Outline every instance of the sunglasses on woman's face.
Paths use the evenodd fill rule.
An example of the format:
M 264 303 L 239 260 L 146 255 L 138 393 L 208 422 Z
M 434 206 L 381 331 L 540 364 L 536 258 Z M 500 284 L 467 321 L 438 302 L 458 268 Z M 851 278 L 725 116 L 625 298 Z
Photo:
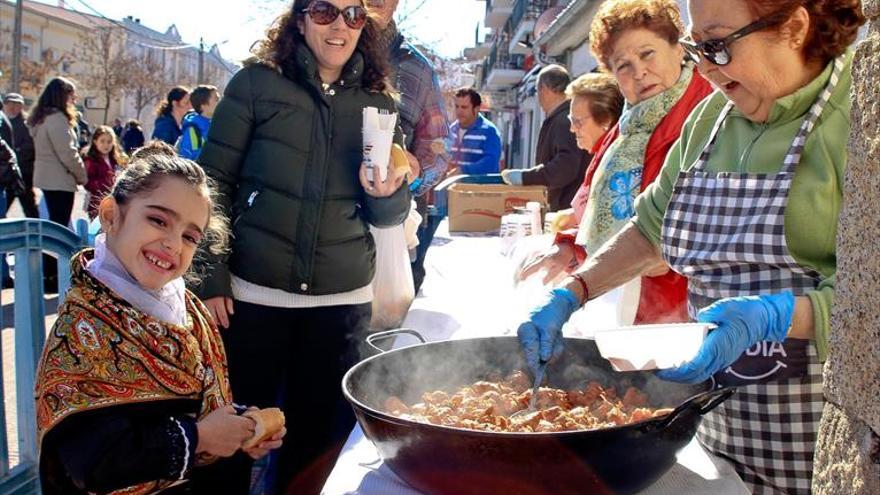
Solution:
M 732 59 L 730 51 L 730 45 L 736 41 L 748 35 L 771 26 L 778 24 L 786 18 L 779 13 L 776 13 L 755 21 L 738 30 L 724 38 L 716 39 L 712 39 L 700 42 L 696 42 L 689 37 L 682 38 L 678 41 L 688 54 L 689 53 L 698 63 L 704 58 L 714 64 L 720 66 L 728 65 Z
M 332 23 L 342 14 L 345 23 L 349 28 L 357 30 L 363 28 L 367 20 L 367 11 L 361 6 L 351 6 L 340 9 L 326 0 L 317 0 L 302 11 L 308 14 L 312 21 L 319 25 L 328 25 Z

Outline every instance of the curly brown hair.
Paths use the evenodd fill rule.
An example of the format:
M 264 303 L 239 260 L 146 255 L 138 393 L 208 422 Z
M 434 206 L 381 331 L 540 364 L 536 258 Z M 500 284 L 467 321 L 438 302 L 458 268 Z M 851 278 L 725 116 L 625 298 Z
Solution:
M 810 15 L 810 26 L 802 51 L 805 61 L 826 64 L 843 53 L 855 41 L 859 29 L 866 21 L 860 0 L 744 0 L 749 10 L 757 19 L 775 14 L 791 15 L 798 7 L 804 7 Z M 779 33 L 784 23 L 770 27 Z
M 295 53 L 298 46 L 305 43 L 305 39 L 298 29 L 298 22 L 304 21 L 304 11 L 314 0 L 294 0 L 290 9 L 276 19 L 266 33 L 266 37 L 255 44 L 251 51 L 257 58 L 276 64 L 287 77 L 293 78 L 296 72 Z M 368 11 L 368 19 L 359 38 L 356 50 L 362 54 L 365 63 L 362 84 L 364 88 L 377 92 L 393 92 L 389 78 L 390 70 L 387 50 L 382 42 L 382 31 L 377 23 L 375 13 L 361 0 L 361 5 Z
M 590 29 L 590 48 L 593 55 L 599 62 L 602 69 L 608 71 L 610 66 L 609 61 L 616 43 L 622 34 L 632 29 L 648 29 L 672 45 L 677 44 L 684 28 L 679 7 L 675 0 L 606 0 L 599 8 L 593 19 Z

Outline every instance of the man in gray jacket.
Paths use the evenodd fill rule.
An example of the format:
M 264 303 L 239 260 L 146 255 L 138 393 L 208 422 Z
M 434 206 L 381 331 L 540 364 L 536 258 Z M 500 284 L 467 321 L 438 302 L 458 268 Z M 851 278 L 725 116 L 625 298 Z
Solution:
M 546 115 L 539 134 L 536 152 L 535 167 L 524 170 L 504 170 L 501 175 L 505 182 L 511 185 L 542 185 L 548 187 L 548 200 L 550 212 L 568 208 L 583 180 L 590 157 L 586 152 L 578 148 L 576 137 L 570 130 L 570 122 L 568 118 L 570 110 L 570 102 L 565 95 L 565 90 L 572 78 L 564 67 L 557 65 L 549 65 L 541 70 L 538 75 L 537 88 L 539 104 Z

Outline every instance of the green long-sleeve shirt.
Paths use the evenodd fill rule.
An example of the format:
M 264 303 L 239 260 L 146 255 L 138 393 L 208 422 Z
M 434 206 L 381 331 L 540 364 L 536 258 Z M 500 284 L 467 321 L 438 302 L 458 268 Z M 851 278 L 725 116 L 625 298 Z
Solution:
M 817 348 L 821 359 L 826 357 L 836 273 L 836 241 L 839 213 L 841 208 L 850 124 L 851 53 L 849 52 L 841 79 L 805 145 L 805 149 L 794 179 L 785 216 L 785 233 L 789 251 L 797 262 L 818 272 L 823 277 L 819 287 L 808 294 L 813 307 Z M 734 107 L 721 129 L 706 167 L 709 172 L 777 173 L 781 169 L 784 158 L 805 116 L 831 76 L 832 62 L 817 78 L 796 92 L 777 100 L 766 123 L 752 122 Z M 663 219 L 680 170 L 690 168 L 696 162 L 727 99 L 717 91 L 697 106 L 686 121 L 680 139 L 671 149 L 658 179 L 637 198 L 635 224 L 653 244 L 660 246 Z

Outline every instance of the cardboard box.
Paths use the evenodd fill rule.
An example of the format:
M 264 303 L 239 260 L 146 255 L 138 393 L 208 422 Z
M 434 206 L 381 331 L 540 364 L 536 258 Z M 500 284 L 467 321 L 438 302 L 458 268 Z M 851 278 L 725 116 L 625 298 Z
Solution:
M 502 215 L 513 212 L 516 207 L 525 207 L 527 202 L 534 201 L 541 203 L 542 209 L 546 210 L 548 199 L 546 187 L 540 186 L 513 186 L 497 184 L 486 185 L 457 183 L 451 186 L 448 191 L 448 208 L 449 228 L 450 232 L 488 232 L 500 229 Z

